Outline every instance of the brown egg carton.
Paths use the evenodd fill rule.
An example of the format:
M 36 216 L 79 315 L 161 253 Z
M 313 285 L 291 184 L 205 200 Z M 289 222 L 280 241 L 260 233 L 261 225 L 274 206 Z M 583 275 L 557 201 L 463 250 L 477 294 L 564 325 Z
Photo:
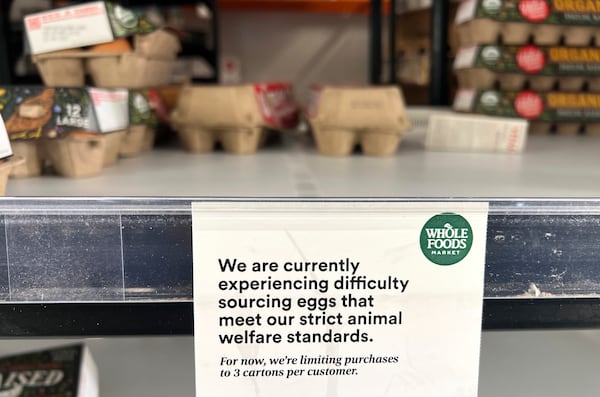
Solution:
M 457 26 L 457 30 L 460 46 L 501 43 L 507 45 L 515 45 L 527 43 L 532 43 L 538 45 L 557 45 L 562 44 L 568 46 L 589 46 L 600 41 L 600 32 L 597 26 L 566 26 L 535 24 L 520 22 L 501 22 L 485 19 L 475 19 Z
M 600 77 L 568 76 L 559 77 L 555 76 L 529 75 L 519 74 L 497 74 L 488 70 L 482 69 L 466 69 L 464 70 L 455 71 L 458 82 L 459 88 L 484 90 L 489 89 L 498 89 L 504 91 L 516 91 L 529 88 L 534 91 L 542 92 L 556 90 L 554 91 L 574 92 L 581 91 L 600 92 Z
M 343 156 L 351 154 L 358 144 L 361 148 L 363 153 L 367 155 L 378 156 L 386 156 L 395 154 L 405 132 L 411 127 L 406 111 L 402 92 L 397 86 L 338 87 L 334 86 L 315 86 L 312 93 L 308 116 L 315 138 L 318 150 L 321 154 L 333 156 Z
M 199 153 L 212 151 L 218 142 L 228 152 L 238 154 L 254 153 L 266 141 L 267 129 L 284 130 L 294 128 L 298 122 L 298 108 L 294 101 L 291 86 L 287 83 L 266 83 L 223 86 L 184 86 L 180 92 L 176 107 L 170 117 L 171 125 L 177 132 L 183 147 L 188 151 Z
M 12 171 L 15 167 L 19 167 L 23 164 L 25 160 L 20 156 L 14 155 L 10 158 L 0 160 L 0 195 L 5 195 L 7 185 L 9 176 Z
M 466 0 L 460 5 L 455 18 L 457 29 L 458 39 L 461 46 L 476 44 L 490 44 L 494 43 L 519 44 L 530 42 L 540 45 L 556 45 L 560 43 L 571 46 L 587 46 L 594 42 L 599 43 L 600 33 L 597 27 L 597 22 L 600 18 L 600 10 L 594 1 L 548 0 Z
M 600 136 L 600 123 L 596 122 L 581 123 L 575 122 L 532 122 L 530 125 L 530 133 L 536 135 L 577 135 L 596 136 Z
M 71 50 L 34 55 L 32 59 L 37 66 L 45 86 L 80 87 L 86 84 L 86 75 L 90 76 L 94 86 L 106 88 L 140 88 L 170 84 L 171 73 L 176 55 L 180 48 L 179 40 L 172 34 L 164 30 L 158 30 L 146 35 L 139 35 L 134 38 L 134 50 L 130 52 L 119 53 L 97 52 L 86 50 L 77 51 Z
M 118 154 L 122 157 L 134 157 L 144 152 L 150 151 L 154 145 L 155 137 L 156 139 L 156 132 L 155 128 L 143 124 L 141 125 L 134 125 L 130 126 L 123 136 L 123 138 L 120 144 Z
M 24 159 L 23 163 L 13 168 L 10 173 L 10 177 L 17 178 L 40 176 L 48 169 L 52 169 L 58 175 L 71 178 L 89 177 L 99 175 L 105 167 L 115 164 L 119 155 L 121 144 L 126 131 L 118 131 L 104 134 L 84 132 L 75 132 L 66 137 L 58 139 L 25 140 L 11 142 L 15 154 Z
M 260 127 L 248 128 L 214 129 L 207 129 L 199 126 L 181 125 L 177 129 L 181 144 L 188 151 L 195 153 L 204 153 L 213 151 L 217 143 L 220 143 L 224 151 L 235 154 L 249 154 L 254 153 L 262 146 L 266 139 L 266 130 Z

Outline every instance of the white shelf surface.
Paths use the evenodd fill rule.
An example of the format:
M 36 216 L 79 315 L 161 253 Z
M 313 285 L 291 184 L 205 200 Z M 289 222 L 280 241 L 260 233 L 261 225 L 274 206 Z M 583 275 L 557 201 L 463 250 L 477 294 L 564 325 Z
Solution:
M 115 166 L 105 169 L 102 175 L 90 178 L 70 179 L 52 176 L 9 180 L 6 196 L 157 196 L 288 197 L 556 197 L 564 198 L 583 197 L 600 197 L 600 155 L 600 137 L 572 136 L 530 136 L 526 150 L 523 154 L 426 152 L 423 146 L 424 133 L 412 132 L 407 135 L 396 155 L 389 157 L 369 157 L 358 153 L 348 157 L 328 157 L 319 155 L 311 143 L 300 144 L 290 139 L 263 149 L 252 155 L 233 155 L 218 151 L 207 154 L 193 154 L 176 147 L 155 149 L 136 158 L 122 159 Z

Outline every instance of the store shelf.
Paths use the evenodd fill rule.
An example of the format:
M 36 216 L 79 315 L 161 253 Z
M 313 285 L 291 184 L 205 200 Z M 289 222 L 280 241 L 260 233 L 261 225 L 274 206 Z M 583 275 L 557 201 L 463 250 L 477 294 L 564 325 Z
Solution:
M 333 158 L 319 155 L 306 137 L 288 135 L 254 155 L 230 155 L 220 151 L 208 154 L 189 154 L 176 147 L 161 148 L 133 159 L 123 159 L 98 177 L 75 180 L 49 176 L 9 181 L 7 195 L 22 197 L 0 199 L 0 314 L 5 319 L 0 336 L 76 336 L 192 333 L 192 287 L 191 202 L 209 197 L 249 198 L 266 197 L 323 199 L 428 197 L 432 199 L 493 198 L 488 222 L 484 316 L 484 329 L 599 327 L 600 319 L 600 208 L 597 166 L 600 138 L 577 136 L 531 136 L 525 154 L 499 154 L 426 152 L 423 148 L 426 109 L 410 109 L 414 130 L 409 133 L 396 156 L 378 159 L 357 154 L 347 157 Z M 66 196 L 45 199 L 25 196 Z M 550 197 L 563 197 L 559 200 L 546 200 Z
M 3 318 L 0 336 L 33 336 L 169 334 L 187 334 L 192 332 L 191 302 L 193 298 L 192 285 L 191 202 L 210 200 L 206 198 L 156 199 L 141 198 L 21 199 L 9 198 L 0 201 L 0 294 L 0 314 Z M 487 237 L 484 324 L 485 329 L 553 327 L 594 327 L 600 325 L 600 306 L 597 299 L 600 291 L 600 262 L 600 200 L 547 200 L 501 199 L 490 201 Z
M 122 160 L 115 166 L 108 168 L 98 177 L 75 180 L 49 176 L 9 181 L 7 196 L 202 196 L 297 197 L 308 196 L 331 197 L 590 197 L 600 197 L 597 169 L 600 139 L 580 136 L 531 136 L 525 154 L 448 153 L 423 151 L 423 132 L 410 132 L 396 156 L 381 158 L 367 157 L 359 154 L 340 158 L 319 156 L 311 144 L 299 144 L 288 141 L 270 146 L 254 155 L 237 156 L 218 152 L 210 154 L 189 154 L 178 148 L 158 149 L 136 158 Z

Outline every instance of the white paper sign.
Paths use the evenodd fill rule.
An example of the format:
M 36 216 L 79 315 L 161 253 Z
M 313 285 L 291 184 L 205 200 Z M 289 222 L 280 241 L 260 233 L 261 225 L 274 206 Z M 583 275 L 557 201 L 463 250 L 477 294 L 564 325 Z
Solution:
M 369 396 L 452 397 L 475 397 L 477 393 L 488 203 L 366 202 L 238 202 L 205 202 L 193 204 L 194 293 L 196 370 L 196 396 L 327 397 Z

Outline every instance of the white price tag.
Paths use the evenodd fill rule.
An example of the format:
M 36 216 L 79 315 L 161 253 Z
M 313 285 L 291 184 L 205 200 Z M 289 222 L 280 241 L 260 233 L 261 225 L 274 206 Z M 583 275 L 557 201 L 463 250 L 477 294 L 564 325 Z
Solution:
M 234 202 L 193 203 L 194 292 L 196 371 L 196 396 L 327 397 L 340 396 L 476 397 L 477 393 L 488 203 L 375 202 Z
M 107 89 L 89 88 L 89 90 L 98 124 L 98 127 L 101 132 L 111 132 L 126 129 L 129 125 L 129 119 L 128 90 L 124 89 Z
M 24 18 L 24 23 L 28 41 L 32 54 L 37 54 L 72 48 L 74 48 L 112 41 L 114 37 L 104 1 L 97 1 L 74 6 L 61 8 L 29 15 Z

